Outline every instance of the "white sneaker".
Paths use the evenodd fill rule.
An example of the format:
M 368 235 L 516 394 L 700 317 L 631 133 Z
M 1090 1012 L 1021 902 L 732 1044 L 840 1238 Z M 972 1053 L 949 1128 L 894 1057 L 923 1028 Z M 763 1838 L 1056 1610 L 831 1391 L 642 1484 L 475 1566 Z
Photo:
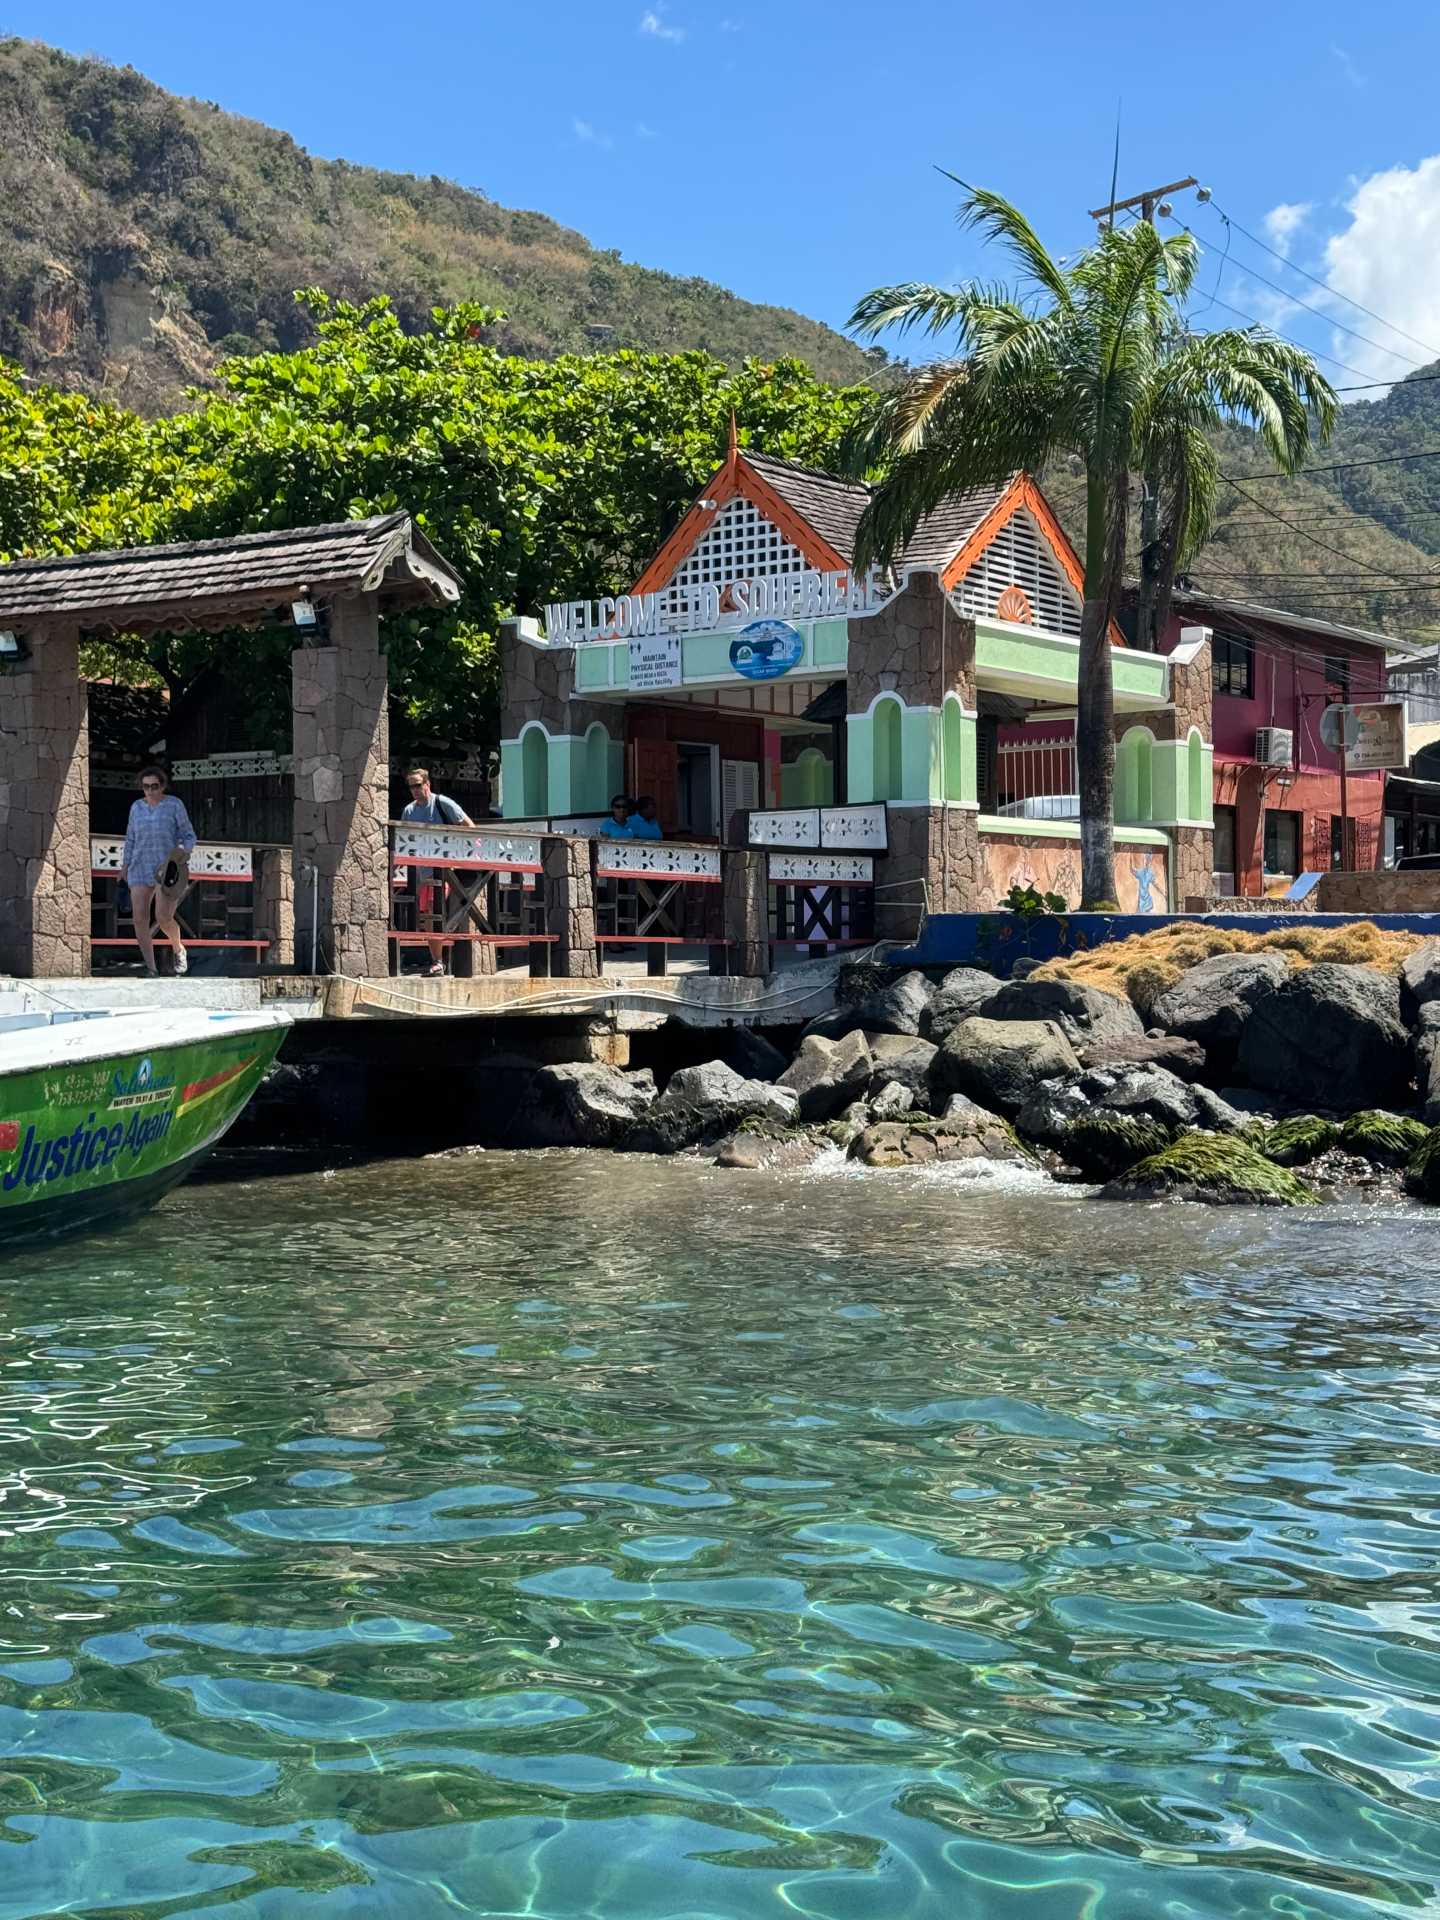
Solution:
M 175 975 L 184 977 L 188 972 L 188 953 L 182 944 L 175 956 Z

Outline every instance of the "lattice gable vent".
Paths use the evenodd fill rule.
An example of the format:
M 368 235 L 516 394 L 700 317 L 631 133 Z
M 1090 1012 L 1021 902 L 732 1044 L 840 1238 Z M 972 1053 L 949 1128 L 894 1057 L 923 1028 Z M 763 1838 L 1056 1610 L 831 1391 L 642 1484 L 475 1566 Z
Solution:
M 676 569 L 662 603 L 676 613 L 688 608 L 696 588 L 703 585 L 725 586 L 736 580 L 804 572 L 810 566 L 802 553 L 749 501 L 736 495 L 726 502 L 701 540 Z
M 1007 588 L 1020 587 L 1030 605 L 1036 627 L 1078 637 L 1083 603 L 1055 558 L 1051 546 L 1027 509 L 1020 507 L 973 562 L 958 584 L 957 593 L 961 611 L 973 617 L 1006 617 L 997 613 L 997 604 Z

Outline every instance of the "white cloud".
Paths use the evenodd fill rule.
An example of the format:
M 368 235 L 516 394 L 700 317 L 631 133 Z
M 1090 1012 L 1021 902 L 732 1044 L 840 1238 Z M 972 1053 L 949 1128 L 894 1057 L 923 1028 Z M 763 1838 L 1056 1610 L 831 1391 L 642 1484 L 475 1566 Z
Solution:
M 575 136 L 582 143 L 594 145 L 607 150 L 613 146 L 612 138 L 602 130 L 598 129 L 590 122 L 576 117 L 572 123 Z
M 1312 210 L 1311 203 L 1279 203 L 1264 216 L 1264 226 L 1270 242 L 1280 254 L 1288 255 L 1291 241 Z
M 1330 50 L 1332 58 L 1337 62 L 1346 81 L 1355 89 L 1363 89 L 1368 83 L 1368 75 L 1361 71 L 1348 49 L 1333 43 Z
M 682 42 L 686 37 L 685 29 L 671 25 L 664 18 L 664 8 L 658 5 L 652 9 L 648 9 L 642 14 L 639 26 L 641 35 L 676 44 Z
M 1327 242 L 1325 277 L 1334 288 L 1417 338 L 1440 346 L 1440 154 L 1422 160 L 1412 169 L 1401 166 L 1379 172 L 1360 182 L 1346 204 L 1351 224 Z M 1333 350 L 1351 365 L 1364 368 L 1370 377 L 1391 381 L 1404 377 L 1406 360 L 1414 364 L 1434 356 L 1435 349 L 1422 347 L 1347 307 L 1340 313 L 1346 324 L 1380 342 L 1393 341 L 1397 353 L 1382 352 L 1348 336 L 1338 336 Z
M 635 132 L 638 137 L 645 140 L 651 140 L 659 137 L 657 131 L 646 123 L 642 121 L 635 123 Z
M 741 32 L 744 27 L 744 22 L 738 18 L 726 17 L 719 22 L 720 32 L 729 34 Z

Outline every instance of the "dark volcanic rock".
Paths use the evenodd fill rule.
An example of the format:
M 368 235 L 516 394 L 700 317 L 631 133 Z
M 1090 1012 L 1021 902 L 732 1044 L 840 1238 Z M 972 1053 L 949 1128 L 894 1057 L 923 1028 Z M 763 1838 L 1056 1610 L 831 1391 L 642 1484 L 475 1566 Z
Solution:
M 1144 1037 L 1144 1025 L 1129 1001 L 1066 979 L 1040 979 L 1032 977 L 1004 984 L 985 1006 L 984 1017 L 999 1021 L 1044 1020 L 1054 1022 L 1077 1049 L 1083 1046 Z
M 1078 1072 L 1078 1057 L 1064 1033 L 1052 1022 L 1035 1019 L 1005 1021 L 975 1015 L 955 1026 L 940 1048 L 931 1069 L 931 1084 L 940 1096 L 962 1092 L 991 1110 L 1011 1116 L 1019 1112 L 1043 1080 Z
M 1150 1065 L 1162 1067 L 1183 1079 L 1193 1081 L 1202 1078 L 1206 1067 L 1205 1050 L 1195 1041 L 1171 1034 L 1146 1033 L 1139 1036 L 1103 1037 L 1085 1043 L 1080 1049 L 1081 1065 L 1088 1067 L 1111 1065 Z
M 954 1119 L 884 1122 L 869 1126 L 850 1147 L 850 1157 L 870 1166 L 886 1168 L 940 1162 L 981 1159 L 1009 1164 L 1033 1164 L 1007 1123 L 993 1115 L 978 1111 L 976 1116 L 958 1115 Z
M 921 1020 L 934 992 L 929 980 L 919 971 L 910 970 L 854 1004 L 855 1025 L 869 1032 L 878 1032 L 915 1037 L 921 1030 Z
M 1173 1134 L 1197 1127 L 1220 1133 L 1239 1134 L 1247 1120 L 1207 1088 L 1182 1081 L 1164 1068 L 1149 1066 L 1109 1066 L 1081 1071 L 1048 1081 L 1036 1088 L 1016 1117 L 1017 1130 L 1027 1138 L 1039 1140 L 1063 1150 L 1072 1125 L 1087 1116 L 1100 1111 L 1125 1114 L 1159 1124 Z
M 1414 1067 L 1410 1038 L 1401 1020 L 1398 981 L 1365 966 L 1321 964 L 1297 971 L 1256 1003 L 1242 1032 L 1238 1058 L 1239 1074 L 1252 1084 L 1285 1096 L 1340 1110 L 1380 1105 L 1406 1106 Z
M 986 1005 L 1000 989 L 1002 983 L 991 974 L 977 969 L 961 967 L 949 971 L 924 1010 L 919 1029 L 921 1035 L 939 1045 L 961 1020 L 984 1010 Z
M 596 1062 L 541 1066 L 532 1076 L 516 1117 L 515 1139 L 526 1146 L 615 1147 L 648 1111 L 657 1098 L 654 1075 L 648 1069 L 628 1074 Z
M 874 1060 L 863 1032 L 855 1031 L 833 1040 L 814 1034 L 806 1036 L 795 1059 L 776 1083 L 781 1088 L 791 1090 L 798 1098 L 799 1117 L 805 1120 L 824 1120 L 839 1113 L 868 1087 L 874 1068 Z
M 1423 1116 L 1428 1126 L 1440 1125 L 1440 1001 L 1431 1001 L 1420 1009 L 1415 1050 Z
M 1243 1031 L 1255 1005 L 1278 988 L 1292 971 L 1284 956 L 1277 953 L 1224 953 L 1212 956 L 1189 969 L 1176 984 L 1158 997 L 1151 1009 L 1152 1024 L 1168 1033 L 1194 1042 L 1203 1047 L 1217 1076 L 1228 1072 L 1233 1065 Z
M 1440 939 L 1431 939 L 1422 943 L 1402 966 L 1400 980 L 1402 1015 L 1413 1025 L 1418 1022 L 1422 1008 L 1440 1001 Z
M 927 1104 L 929 1099 L 931 1070 L 938 1050 L 934 1044 L 922 1039 L 896 1035 L 867 1033 L 866 1037 L 871 1049 L 874 1066 L 868 1089 L 868 1097 L 874 1099 L 887 1085 L 898 1084 L 912 1092 L 918 1103 Z
M 745 1079 L 775 1082 L 788 1066 L 788 1057 L 761 1035 L 749 1027 L 737 1026 L 726 1035 L 724 1055 L 727 1064 Z
M 731 1132 L 744 1117 L 757 1114 L 786 1125 L 796 1118 L 795 1094 L 769 1083 L 744 1079 L 719 1060 L 677 1071 L 663 1093 L 619 1144 L 630 1150 L 671 1154 Z

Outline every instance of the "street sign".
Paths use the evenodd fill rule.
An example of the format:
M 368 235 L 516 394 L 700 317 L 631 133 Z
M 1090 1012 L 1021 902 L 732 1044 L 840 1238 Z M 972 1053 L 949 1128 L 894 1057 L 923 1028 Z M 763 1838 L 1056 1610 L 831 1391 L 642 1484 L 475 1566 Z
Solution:
M 1319 718 L 1322 742 L 1338 752 L 1343 740 L 1346 772 L 1362 772 L 1407 766 L 1409 758 L 1406 702 L 1399 700 L 1329 706 Z

